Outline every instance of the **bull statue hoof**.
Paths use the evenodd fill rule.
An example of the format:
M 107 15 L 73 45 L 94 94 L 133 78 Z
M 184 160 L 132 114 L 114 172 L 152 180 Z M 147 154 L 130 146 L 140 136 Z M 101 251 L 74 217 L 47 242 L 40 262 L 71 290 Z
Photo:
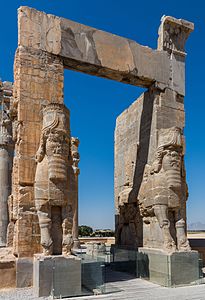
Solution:
M 174 241 L 175 240 L 168 240 L 170 241 L 165 241 L 164 244 L 163 250 L 166 252 L 171 253 L 176 251 L 176 245 Z

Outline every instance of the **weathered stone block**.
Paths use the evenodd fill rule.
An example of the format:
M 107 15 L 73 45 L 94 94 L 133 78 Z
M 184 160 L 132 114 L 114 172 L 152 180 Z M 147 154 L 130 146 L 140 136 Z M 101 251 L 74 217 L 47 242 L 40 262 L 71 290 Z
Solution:
M 19 142 L 17 148 L 16 146 L 18 155 L 26 157 L 31 157 L 31 158 L 35 157 L 35 156 L 39 141 L 41 132 L 41 123 L 39 122 L 26 122 L 26 125 L 23 125 L 19 126 L 18 132 L 19 138 Z M 37 113 L 40 114 L 40 111 Z
M 83 287 L 91 291 L 92 291 L 95 289 L 101 289 L 103 286 L 104 282 L 104 278 L 105 274 L 104 275 L 105 270 L 105 266 L 103 262 L 91 260 L 85 261 L 82 264 L 82 283 Z
M 19 121 L 34 122 L 40 122 L 41 118 L 40 114 L 41 106 L 40 102 L 35 102 L 33 101 L 32 105 L 32 109 L 28 109 L 30 105 L 30 101 L 23 101 L 19 104 L 18 111 L 19 109 L 18 116 Z
M 15 224 L 14 235 L 14 252 L 17 256 L 21 258 L 24 257 L 32 257 L 34 253 L 38 253 L 41 251 L 39 230 L 38 219 L 37 214 L 32 212 L 26 211 L 28 212 L 21 212 L 18 216 L 18 218 Z
M 36 297 L 48 296 L 52 295 L 55 297 L 60 297 L 79 296 L 81 293 L 81 259 L 73 256 L 44 256 L 37 254 L 34 257 L 34 268 L 33 279 L 34 293 Z
M 156 249 L 144 248 L 139 248 L 139 252 L 142 254 L 139 257 L 139 274 L 142 278 L 146 278 L 155 283 L 168 287 L 188 284 L 196 282 L 199 278 L 199 256 L 197 251 L 187 252 L 176 252 L 171 254 L 167 254 L 164 252 Z
M 15 260 L 8 261 L 4 260 L 0 260 L 0 288 L 11 288 L 16 286 L 16 267 Z
M 35 197 L 41 230 L 41 235 L 45 240 L 41 240 L 42 246 L 46 244 L 53 251 L 48 236 L 51 221 L 54 240 L 53 249 L 57 248 L 55 242 L 70 251 L 72 244 L 72 234 L 76 239 L 77 225 L 77 178 L 76 174 L 79 170 L 73 152 L 70 159 L 70 135 L 65 138 L 65 134 L 60 129 L 64 143 L 56 141 L 56 132 L 52 132 L 59 120 L 48 116 L 49 124 L 43 125 L 42 138 L 40 142 L 40 131 L 42 126 L 40 115 L 41 108 L 50 104 L 63 104 L 63 75 L 64 67 L 94 75 L 108 78 L 138 86 L 149 87 L 149 91 L 143 94 L 117 121 L 115 146 L 116 154 L 115 186 L 116 220 L 117 243 L 132 247 L 140 246 L 142 242 L 142 220 L 139 214 L 139 199 L 138 194 L 146 165 L 153 161 L 159 136 L 158 131 L 176 126 L 183 132 L 184 122 L 183 97 L 184 93 L 184 72 L 185 42 L 193 28 L 192 23 L 170 17 L 163 17 L 159 33 L 159 46 L 157 50 L 142 46 L 133 41 L 68 20 L 43 13 L 27 7 L 20 7 L 19 12 L 19 29 L 18 48 L 16 52 L 14 74 L 15 72 L 14 99 L 18 113 L 15 122 L 16 130 L 14 139 L 16 143 L 13 167 L 12 190 L 12 208 L 10 214 L 11 224 L 9 231 L 10 236 L 15 221 L 14 232 L 14 251 L 18 257 L 33 255 L 40 247 L 38 223 L 36 219 L 37 215 L 33 206 Z M 38 163 L 37 181 L 34 178 L 36 167 L 35 155 L 39 142 Z M 43 205 L 43 201 L 52 199 L 54 207 L 48 209 Z M 59 207 L 68 195 L 70 202 L 66 209 Z M 145 213 L 143 221 L 148 222 L 147 215 L 154 214 L 149 207 Z M 168 224 L 162 224 L 152 228 L 156 233 Z M 144 239 L 148 241 L 151 234 L 147 229 Z M 44 161 L 45 165 L 41 164 L 43 157 L 45 149 L 47 157 Z M 181 212 L 185 216 L 185 203 Z M 66 178 L 67 182 L 63 187 L 61 183 Z M 183 227 L 178 223 L 179 234 Z M 35 196 L 32 190 L 34 184 L 36 189 Z M 44 216 L 51 213 L 51 220 Z M 51 181 L 45 190 L 47 179 Z M 75 231 L 70 227 L 73 220 Z M 62 228 L 63 224 L 63 239 L 58 239 L 62 234 Z M 49 140 L 50 145 L 45 144 L 45 139 Z M 174 146 L 180 146 L 178 142 L 173 142 Z M 62 160 L 62 154 L 66 148 L 65 156 Z M 6 91 L 5 97 L 9 96 L 10 92 Z M 53 183 L 57 178 L 60 184 Z M 184 188 L 181 194 L 187 194 Z M 3 227 L 3 217 L 0 226 Z M 49 172 L 45 167 L 47 163 Z M 9 238 L 9 244 L 13 240 Z M 57 250 L 61 253 L 61 247 Z
M 16 261 L 16 287 L 19 288 L 27 287 L 32 286 L 33 282 L 33 258 L 18 258 Z
M 59 54 L 61 47 L 61 37 L 60 18 L 51 15 L 47 15 L 44 13 L 39 13 L 37 10 L 26 7 L 20 7 L 18 11 L 19 13 L 19 44 L 25 46 L 39 49 L 39 48 L 45 51 L 51 52 L 54 54 Z M 32 34 L 33 31 L 36 34 Z
M 119 81 L 144 86 L 149 86 L 152 82 L 157 81 L 167 85 L 169 81 L 170 65 L 168 56 L 166 52 L 153 50 L 150 48 L 142 46 L 131 40 L 92 28 L 66 19 L 60 18 L 40 12 L 34 9 L 25 6 L 19 8 L 19 46 L 22 46 L 45 51 L 63 57 L 64 65 L 69 68 L 99 76 L 105 77 Z M 156 65 L 164 66 L 156 68 Z
M 18 158 L 18 180 L 20 185 L 32 185 L 34 181 L 35 175 L 36 163 L 34 157 L 33 159 L 29 158 L 25 158 L 21 157 L 22 158 Z

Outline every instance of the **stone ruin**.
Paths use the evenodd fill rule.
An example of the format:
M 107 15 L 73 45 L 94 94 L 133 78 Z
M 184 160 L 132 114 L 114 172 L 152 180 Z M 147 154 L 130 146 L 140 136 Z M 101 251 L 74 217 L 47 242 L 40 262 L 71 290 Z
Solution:
M 69 20 L 46 14 L 28 7 L 19 7 L 18 12 L 18 47 L 16 51 L 14 66 L 14 85 L 7 83 L 1 83 L 1 129 L 0 174 L 1 178 L 0 221 L 0 245 L 12 249 L 16 279 L 12 279 L 18 287 L 32 284 L 32 276 L 29 282 L 21 279 L 31 271 L 18 271 L 23 262 L 28 262 L 31 270 L 34 258 L 38 252 L 45 257 L 62 255 L 70 257 L 73 248 L 79 248 L 78 231 L 78 195 L 79 155 L 78 150 L 79 140 L 70 136 L 70 113 L 63 103 L 63 73 L 65 68 L 146 88 L 148 89 L 127 109 L 116 119 L 115 140 L 115 170 L 116 246 L 126 249 L 138 250 L 149 254 L 149 250 L 156 249 L 168 255 L 179 252 L 192 252 L 186 236 L 186 202 L 188 194 L 184 162 L 185 144 L 183 132 L 185 124 L 184 117 L 185 73 L 185 42 L 194 28 L 193 23 L 167 16 L 162 17 L 159 33 L 157 50 L 143 46 L 131 40 L 92 28 Z
M 0 82 L 0 109 L 1 107 L 0 116 L 0 167 L 0 193 L 1 197 L 0 206 L 0 247 L 5 247 L 7 244 L 7 227 L 9 222 L 8 203 L 8 199 L 11 193 L 11 179 L 12 165 L 14 153 L 14 144 L 15 136 L 13 133 L 12 122 L 15 123 L 16 115 L 11 107 L 12 103 L 11 99 L 12 95 L 12 84 L 8 82 Z

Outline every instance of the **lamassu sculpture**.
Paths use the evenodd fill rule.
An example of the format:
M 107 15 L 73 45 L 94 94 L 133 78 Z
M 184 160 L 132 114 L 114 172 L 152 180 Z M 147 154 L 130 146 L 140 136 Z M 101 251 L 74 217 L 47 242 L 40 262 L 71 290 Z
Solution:
M 164 250 L 168 252 L 173 252 L 177 250 L 182 251 L 191 251 L 185 230 L 185 214 L 186 202 L 188 194 L 185 176 L 184 161 L 184 147 L 183 136 L 180 128 L 173 127 L 171 128 L 159 130 L 158 147 L 155 154 L 155 159 L 152 165 L 146 165 L 142 184 L 139 193 L 139 205 L 144 224 L 149 224 L 155 216 L 161 229 L 163 245 Z M 151 242 L 151 241 L 145 239 L 146 246 L 149 247 Z
M 39 220 L 41 239 L 41 243 L 44 255 L 55 254 L 70 254 L 73 242 L 72 233 L 72 220 L 73 216 L 72 209 L 72 204 L 68 196 L 68 178 L 69 168 L 72 164 L 70 149 L 69 111 L 63 104 L 50 104 L 43 109 L 43 125 L 39 148 L 36 155 L 37 166 L 34 185 L 35 197 L 35 204 Z

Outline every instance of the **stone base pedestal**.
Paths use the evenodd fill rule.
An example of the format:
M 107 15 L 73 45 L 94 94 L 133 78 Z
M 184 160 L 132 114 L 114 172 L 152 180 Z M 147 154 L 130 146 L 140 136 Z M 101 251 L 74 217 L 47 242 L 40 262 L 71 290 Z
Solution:
M 104 285 L 105 277 L 105 266 L 104 262 L 90 259 L 87 262 L 85 258 L 85 260 L 82 264 L 82 284 L 84 288 L 92 292 L 96 289 L 102 291 Z
M 35 296 L 39 297 L 53 295 L 51 296 L 62 298 L 62 297 L 77 296 L 81 295 L 81 259 L 74 256 L 65 256 L 61 255 L 57 256 L 44 256 L 37 253 L 34 257 L 34 265 L 33 282 L 34 292 Z
M 16 261 L 16 287 L 18 288 L 22 288 L 32 286 L 33 282 L 33 258 L 32 258 L 26 257 L 28 258 L 17 258 Z
M 157 249 L 139 248 L 138 267 L 139 276 L 142 278 L 146 278 L 155 283 L 168 287 L 190 284 L 196 282 L 199 278 L 199 255 L 197 251 L 185 252 L 177 252 L 170 254 L 164 252 Z
M 10 260 L 1 260 L 0 263 L 0 289 L 7 288 L 15 288 L 16 286 L 16 261 L 14 260 L 8 261 Z
M 111 251 L 112 255 L 110 264 L 112 269 L 116 271 L 123 272 L 125 272 L 133 275 L 136 276 L 138 275 L 137 263 L 138 253 L 136 250 L 129 250 L 126 248 L 118 247 L 114 245 L 111 246 Z
M 7 288 L 12 288 L 16 287 L 16 257 L 13 256 L 12 252 L 12 248 L 6 247 L 2 248 L 0 248 L 0 289 Z

